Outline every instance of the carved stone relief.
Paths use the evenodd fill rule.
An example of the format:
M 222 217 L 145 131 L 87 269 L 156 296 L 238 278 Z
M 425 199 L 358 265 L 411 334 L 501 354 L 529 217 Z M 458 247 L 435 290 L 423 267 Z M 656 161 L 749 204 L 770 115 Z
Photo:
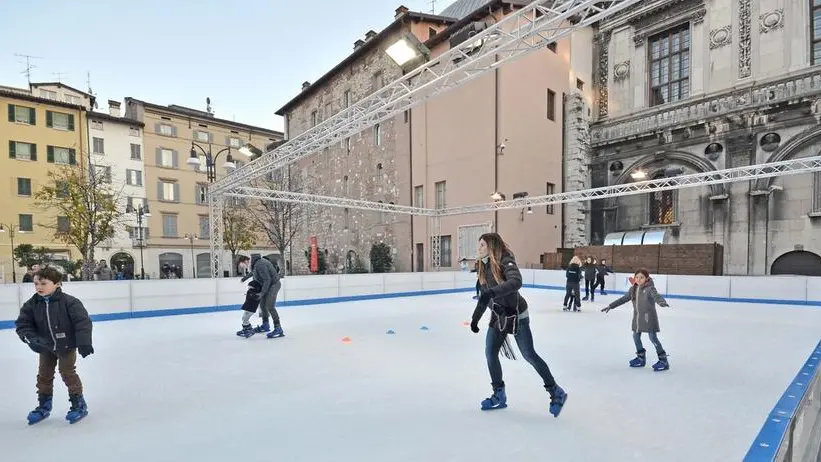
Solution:
M 630 73 L 630 60 L 616 64 L 614 67 L 614 81 L 620 81 L 628 78 Z
M 711 30 L 709 35 L 710 49 L 715 49 L 720 48 L 731 43 L 732 39 L 732 31 L 731 24 L 723 27 Z
M 760 15 L 760 33 L 764 34 L 783 27 L 784 23 L 784 16 L 783 9 L 780 8 Z
M 739 0 L 738 7 L 739 5 L 739 41 L 738 50 L 739 54 L 738 63 L 738 74 L 740 79 L 750 77 L 752 73 L 751 66 L 751 4 L 750 0 Z
M 609 45 L 611 37 L 611 31 L 604 31 L 596 37 L 599 49 L 599 74 L 598 103 L 599 117 L 606 118 L 609 112 L 609 94 L 608 90 L 609 70 Z

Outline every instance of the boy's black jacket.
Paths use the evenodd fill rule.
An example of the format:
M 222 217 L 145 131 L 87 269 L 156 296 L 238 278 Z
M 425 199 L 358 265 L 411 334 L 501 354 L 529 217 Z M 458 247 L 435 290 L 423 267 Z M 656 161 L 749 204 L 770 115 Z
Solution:
M 50 350 L 58 352 L 73 349 L 79 346 L 92 346 L 92 322 L 81 301 L 76 298 L 64 293 L 59 287 L 52 295 L 47 305 L 43 297 L 36 294 L 29 299 L 22 307 L 18 318 L 15 323 L 17 333 L 21 338 L 30 338 L 39 337 Z

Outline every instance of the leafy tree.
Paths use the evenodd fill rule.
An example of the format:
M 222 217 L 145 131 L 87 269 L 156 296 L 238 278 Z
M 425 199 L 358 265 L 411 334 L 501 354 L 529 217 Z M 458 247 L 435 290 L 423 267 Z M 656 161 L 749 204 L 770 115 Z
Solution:
M 225 206 L 223 216 L 223 241 L 226 248 L 231 252 L 232 266 L 232 273 L 236 271 L 236 266 L 237 256 L 240 251 L 252 249 L 255 239 L 253 228 L 254 219 L 248 213 L 246 209 L 239 207 Z
M 353 274 L 368 273 L 368 271 L 363 262 L 360 256 L 357 254 L 354 258 L 351 266 L 348 272 Z
M 62 167 L 49 172 L 49 182 L 35 193 L 35 206 L 49 212 L 54 217 L 49 221 L 38 225 L 54 230 L 54 237 L 59 241 L 73 246 L 79 251 L 83 261 L 82 276 L 84 280 L 92 280 L 95 263 L 94 251 L 99 245 L 115 236 L 116 230 L 121 224 L 122 214 L 117 205 L 119 195 L 114 192 L 108 178 L 103 175 L 89 175 L 84 169 L 75 167 Z
M 254 208 L 253 218 L 258 227 L 263 230 L 271 242 L 278 250 L 281 255 L 286 255 L 286 251 L 292 244 L 293 240 L 301 228 L 304 222 L 303 204 L 291 203 L 276 201 L 260 201 L 259 207 Z M 295 192 L 300 192 L 302 187 L 296 176 L 291 173 L 291 169 L 287 167 L 283 170 L 275 171 L 264 179 L 253 182 L 253 186 L 266 189 Z
M 31 244 L 20 244 L 15 247 L 13 254 L 14 258 L 17 262 L 18 266 L 28 268 L 35 264 L 39 264 L 38 255 L 35 253 L 34 248 Z
M 324 250 L 318 247 L 318 271 L 314 274 L 327 274 L 327 263 Z M 310 256 L 310 247 L 305 251 L 305 255 L 308 261 L 308 266 L 310 270 L 311 257 Z
M 374 243 L 370 251 L 370 257 L 372 272 L 377 273 L 381 273 L 390 272 L 393 266 L 393 261 L 390 247 L 384 243 Z

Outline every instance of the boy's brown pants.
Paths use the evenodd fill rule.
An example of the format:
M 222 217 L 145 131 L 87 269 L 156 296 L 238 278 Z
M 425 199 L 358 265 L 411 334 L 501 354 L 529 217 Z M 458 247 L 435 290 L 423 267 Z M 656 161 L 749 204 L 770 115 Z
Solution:
M 59 371 L 63 381 L 67 387 L 70 395 L 82 395 L 83 392 L 81 379 L 76 372 L 77 349 L 74 349 L 58 354 L 54 352 L 40 353 L 39 368 L 37 378 L 37 388 L 38 394 L 49 395 L 53 395 L 53 385 L 55 373 L 55 369 L 59 364 Z

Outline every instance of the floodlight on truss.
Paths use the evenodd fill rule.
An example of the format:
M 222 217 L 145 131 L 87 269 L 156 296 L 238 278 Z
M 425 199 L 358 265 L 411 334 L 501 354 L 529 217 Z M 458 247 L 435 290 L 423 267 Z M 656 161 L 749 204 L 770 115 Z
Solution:
M 537 0 L 512 13 L 467 41 L 430 60 L 369 96 L 355 103 L 262 156 L 210 185 L 209 193 L 213 195 L 234 187 L 247 184 L 253 180 L 288 165 L 392 117 L 435 96 L 462 85 L 508 62 L 543 48 L 578 29 L 588 26 L 639 2 L 640 0 Z M 474 49 L 477 42 L 482 44 L 479 50 Z

